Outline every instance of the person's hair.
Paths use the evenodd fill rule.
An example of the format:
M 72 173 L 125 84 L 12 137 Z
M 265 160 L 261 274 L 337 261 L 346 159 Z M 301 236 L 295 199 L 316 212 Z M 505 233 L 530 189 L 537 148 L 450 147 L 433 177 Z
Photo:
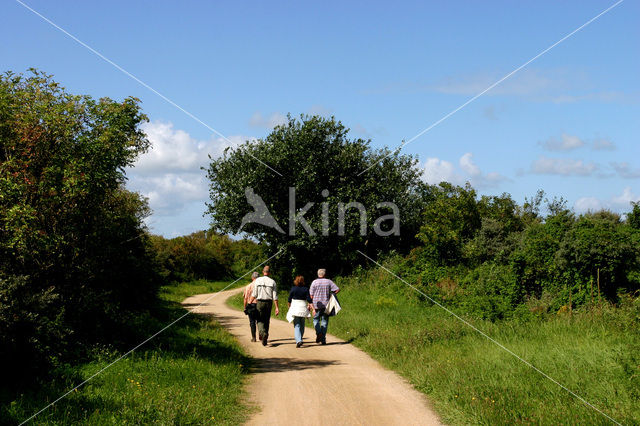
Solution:
M 325 277 L 326 273 L 326 269 L 320 268 L 322 269 L 318 269 L 317 273 L 318 277 L 322 278 Z
M 262 272 L 263 272 L 264 275 L 268 275 L 270 273 L 270 269 L 269 265 L 265 265 Z
M 251 276 L 253 280 L 254 279 L 257 279 L 259 277 L 259 273 L 256 271 L 254 271 Z
M 304 276 L 299 275 L 295 277 L 294 281 L 294 285 L 297 286 L 302 287 L 300 286 L 305 286 Z

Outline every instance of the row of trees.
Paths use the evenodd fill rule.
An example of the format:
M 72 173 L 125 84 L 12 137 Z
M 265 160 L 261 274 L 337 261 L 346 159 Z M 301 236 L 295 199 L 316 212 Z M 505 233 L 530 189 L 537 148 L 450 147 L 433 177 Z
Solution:
M 547 200 L 546 215 L 540 213 L 545 194 L 541 191 L 520 206 L 507 194 L 477 197 L 476 193 L 470 186 L 462 187 L 443 183 L 431 188 L 431 201 L 427 203 L 423 212 L 423 223 L 417 236 L 423 243 L 414 249 L 402 266 L 433 295 L 449 299 L 482 317 L 499 318 L 517 313 L 517 307 L 532 301 L 546 300 L 544 306 L 531 306 L 542 311 L 559 308 L 564 305 L 580 306 L 591 302 L 599 293 L 610 300 L 615 300 L 619 291 L 632 292 L 640 288 L 640 204 L 634 203 L 625 220 L 619 215 L 606 210 L 577 215 L 566 207 L 566 202 L 561 199 Z
M 151 244 L 156 257 L 157 266 L 160 274 L 166 282 L 187 281 L 199 279 L 217 280 L 232 277 L 238 277 L 245 274 L 249 270 L 263 261 L 263 254 L 262 247 L 250 240 L 233 240 L 227 236 L 213 232 L 198 231 L 189 235 L 168 239 L 155 235 L 151 236 Z

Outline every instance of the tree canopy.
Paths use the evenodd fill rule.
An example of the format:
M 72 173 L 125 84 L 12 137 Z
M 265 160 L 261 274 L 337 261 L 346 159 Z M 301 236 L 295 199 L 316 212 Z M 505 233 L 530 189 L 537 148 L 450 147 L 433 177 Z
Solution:
M 137 99 L 128 98 L 120 103 L 107 98 L 95 100 L 90 97 L 70 94 L 49 76 L 33 70 L 28 77 L 7 73 L 0 78 L 0 339 L 2 346 L 0 363 L 4 366 L 29 364 L 32 369 L 42 365 L 44 360 L 63 357 L 64 348 L 70 341 L 95 340 L 108 335 L 122 337 L 120 330 L 132 311 L 144 309 L 155 293 L 154 275 L 142 219 L 150 212 L 145 202 L 138 195 L 124 190 L 125 170 L 150 144 L 138 126 L 147 119 L 140 111 Z
M 336 119 L 316 116 L 301 116 L 298 120 L 289 116 L 288 122 L 275 128 L 265 139 L 246 142 L 236 149 L 228 149 L 222 157 L 212 160 L 208 170 L 211 200 L 207 207 L 215 230 L 228 233 L 237 233 L 244 217 L 253 210 L 247 201 L 250 193 L 261 197 L 279 229 L 256 223 L 245 223 L 241 231 L 267 245 L 271 254 L 283 250 L 279 262 L 285 269 L 287 265 L 295 266 L 299 272 L 308 272 L 320 266 L 330 267 L 332 274 L 346 272 L 363 260 L 355 249 L 371 252 L 408 249 L 414 239 L 419 227 L 421 205 L 427 193 L 427 186 L 421 181 L 416 159 L 383 149 L 375 150 L 370 147 L 370 141 L 348 138 L 349 129 Z M 392 209 L 380 204 L 385 202 L 395 203 L 399 213 L 399 232 L 393 232 Z M 353 202 L 360 203 L 365 213 L 347 204 Z M 301 220 L 292 220 L 291 215 L 304 214 Z M 293 214 L 289 209 L 295 195 L 295 208 Z M 363 226 L 359 220 L 366 215 Z M 339 223 L 342 215 L 344 228 Z

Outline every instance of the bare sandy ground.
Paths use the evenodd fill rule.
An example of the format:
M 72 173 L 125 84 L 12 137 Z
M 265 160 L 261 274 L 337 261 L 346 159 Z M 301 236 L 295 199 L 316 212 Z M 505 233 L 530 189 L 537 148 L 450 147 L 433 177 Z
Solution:
M 250 343 L 250 330 L 247 317 L 241 312 L 226 306 L 226 299 L 241 290 L 236 289 L 219 293 L 193 312 L 211 314 L 237 338 L 255 360 L 255 364 L 249 387 L 251 402 L 261 409 L 247 423 L 254 425 L 437 425 L 441 423 L 423 395 L 414 389 L 398 375 L 382 367 L 365 353 L 346 342 L 331 335 L 327 335 L 327 346 L 315 344 L 315 331 L 308 320 L 302 348 L 296 348 L 293 336 L 293 325 L 283 320 L 272 320 L 268 345 L 264 348 L 260 342 Z M 203 294 L 186 298 L 183 304 L 190 309 L 206 300 L 212 294 Z M 341 321 L 338 314 L 332 321 Z

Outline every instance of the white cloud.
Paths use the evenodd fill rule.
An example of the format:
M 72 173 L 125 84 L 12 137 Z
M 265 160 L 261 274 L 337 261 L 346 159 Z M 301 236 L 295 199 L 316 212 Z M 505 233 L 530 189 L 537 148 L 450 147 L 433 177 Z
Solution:
M 629 208 L 631 202 L 636 202 L 640 201 L 640 195 L 634 194 L 631 187 L 625 187 L 621 195 L 612 197 L 611 201 L 613 205 L 618 207 Z
M 557 96 L 550 97 L 551 102 L 560 104 L 563 103 L 572 103 L 584 101 L 589 101 L 604 102 L 608 103 L 613 102 L 623 102 L 631 100 L 638 97 L 624 92 L 616 91 L 604 91 L 600 92 L 594 92 L 576 95 L 568 94 L 564 94 Z
M 542 72 L 538 70 L 528 69 L 520 72 L 492 88 L 487 94 L 492 95 L 529 96 L 547 92 L 553 90 L 562 89 L 568 85 L 567 78 L 557 72 L 546 71 Z M 446 78 L 443 82 L 433 88 L 435 91 L 448 94 L 475 95 L 485 90 L 492 85 L 502 77 L 498 74 L 490 73 L 479 73 L 469 75 Z
M 532 163 L 531 170 L 533 174 L 544 174 L 570 176 L 574 175 L 583 176 L 588 176 L 593 174 L 599 167 L 594 163 L 586 163 L 582 160 L 549 158 L 550 157 L 542 156 Z
M 207 200 L 208 190 L 203 171 L 201 174 L 191 173 L 187 173 L 177 174 L 169 173 L 159 176 L 154 176 L 140 177 L 133 179 L 130 186 L 134 188 L 149 200 L 149 204 L 156 214 L 161 215 L 171 215 L 182 210 L 185 204 L 191 202 L 201 200 L 203 204 Z
M 482 175 L 480 168 L 473 162 L 472 153 L 465 153 L 459 160 L 459 164 L 462 169 L 470 176 L 475 178 Z
M 613 151 L 616 149 L 616 145 L 611 140 L 604 138 L 596 138 L 589 141 L 576 136 L 563 133 L 560 138 L 550 137 L 548 140 L 537 142 L 543 149 L 550 151 L 563 152 L 574 150 L 583 147 L 589 147 L 595 151 Z
M 444 181 L 459 185 L 464 184 L 464 178 L 455 172 L 455 168 L 453 164 L 447 161 L 436 158 L 427 158 L 424 168 L 423 179 L 430 184 L 438 184 Z
M 640 168 L 633 168 L 626 162 L 612 162 L 611 165 L 618 174 L 622 177 L 627 179 L 631 179 L 640 178 Z
M 193 138 L 187 133 L 182 130 L 173 129 L 173 123 L 156 122 L 144 123 L 140 128 L 146 133 L 151 145 L 151 149 L 140 157 L 131 170 L 137 175 L 154 175 L 159 173 L 176 172 L 189 172 L 198 171 L 200 167 L 208 164 L 208 155 L 215 157 L 220 156 L 226 147 L 236 145 L 243 142 L 243 138 L 238 136 L 229 138 L 230 142 L 221 138 L 211 139 L 207 141 L 200 141 Z
M 281 113 L 277 112 L 273 113 L 267 117 L 264 117 L 261 112 L 255 112 L 251 117 L 248 124 L 252 127 L 272 129 L 280 125 L 287 123 L 288 121 L 287 117 Z
M 203 207 L 208 198 L 208 185 L 206 181 L 206 172 L 200 169 L 209 165 L 209 155 L 214 158 L 219 157 L 227 147 L 234 147 L 250 138 L 239 136 L 231 136 L 226 140 L 222 138 L 212 138 L 208 140 L 197 140 L 183 130 L 175 129 L 172 123 L 156 122 L 142 124 L 141 129 L 146 133 L 151 145 L 150 151 L 141 156 L 133 167 L 127 169 L 128 182 L 127 187 L 147 197 L 154 216 L 151 220 L 157 222 L 159 216 L 178 216 L 190 204 L 201 200 Z
M 550 138 L 543 142 L 542 141 L 537 144 L 541 145 L 545 149 L 551 151 L 567 151 L 576 149 L 581 147 L 585 145 L 585 142 L 576 136 L 570 135 L 563 133 L 560 139 L 554 138 Z
M 620 195 L 615 195 L 606 200 L 601 200 L 594 197 L 583 197 L 577 200 L 574 204 L 574 210 L 579 213 L 585 213 L 589 211 L 594 212 L 604 209 L 608 209 L 617 212 L 622 213 L 630 211 L 631 207 L 630 203 L 640 201 L 640 195 L 634 194 L 631 187 L 625 187 Z
M 558 69 L 525 69 L 511 76 L 486 92 L 486 96 L 514 96 L 537 102 L 570 103 L 589 101 L 606 103 L 619 102 L 637 101 L 638 97 L 637 93 L 632 94 L 613 90 L 594 91 L 594 85 L 587 74 L 581 71 L 556 68 Z M 458 76 L 450 76 L 434 86 L 423 86 L 419 88 L 442 93 L 472 96 L 476 95 L 484 91 L 502 78 L 505 74 L 485 72 Z
M 568 103 L 581 102 L 601 102 L 606 103 L 619 102 L 637 102 L 639 96 L 637 92 L 631 93 L 609 90 L 594 91 L 595 85 L 584 71 L 563 68 L 547 69 L 526 68 L 502 80 L 508 70 L 500 72 L 479 72 L 462 75 L 450 75 L 435 83 L 427 83 L 403 81 L 390 83 L 378 88 L 366 91 L 365 93 L 402 93 L 433 92 L 456 95 L 473 96 L 483 93 L 483 96 L 512 96 L 536 102 Z
M 616 145 L 611 141 L 607 139 L 599 138 L 598 138 L 593 141 L 592 150 L 597 150 L 612 151 L 616 149 Z
M 474 163 L 472 153 L 465 153 L 458 161 L 460 170 L 456 170 L 456 167 L 450 162 L 436 158 L 428 158 L 424 166 L 423 179 L 430 184 L 437 184 L 444 181 L 458 185 L 462 185 L 467 181 L 477 188 L 495 187 L 503 181 L 508 179 L 496 172 L 483 173 L 479 166 Z
M 582 213 L 590 211 L 598 211 L 603 209 L 604 205 L 601 201 L 594 197 L 583 197 L 579 199 L 574 203 L 574 210 L 579 213 Z

